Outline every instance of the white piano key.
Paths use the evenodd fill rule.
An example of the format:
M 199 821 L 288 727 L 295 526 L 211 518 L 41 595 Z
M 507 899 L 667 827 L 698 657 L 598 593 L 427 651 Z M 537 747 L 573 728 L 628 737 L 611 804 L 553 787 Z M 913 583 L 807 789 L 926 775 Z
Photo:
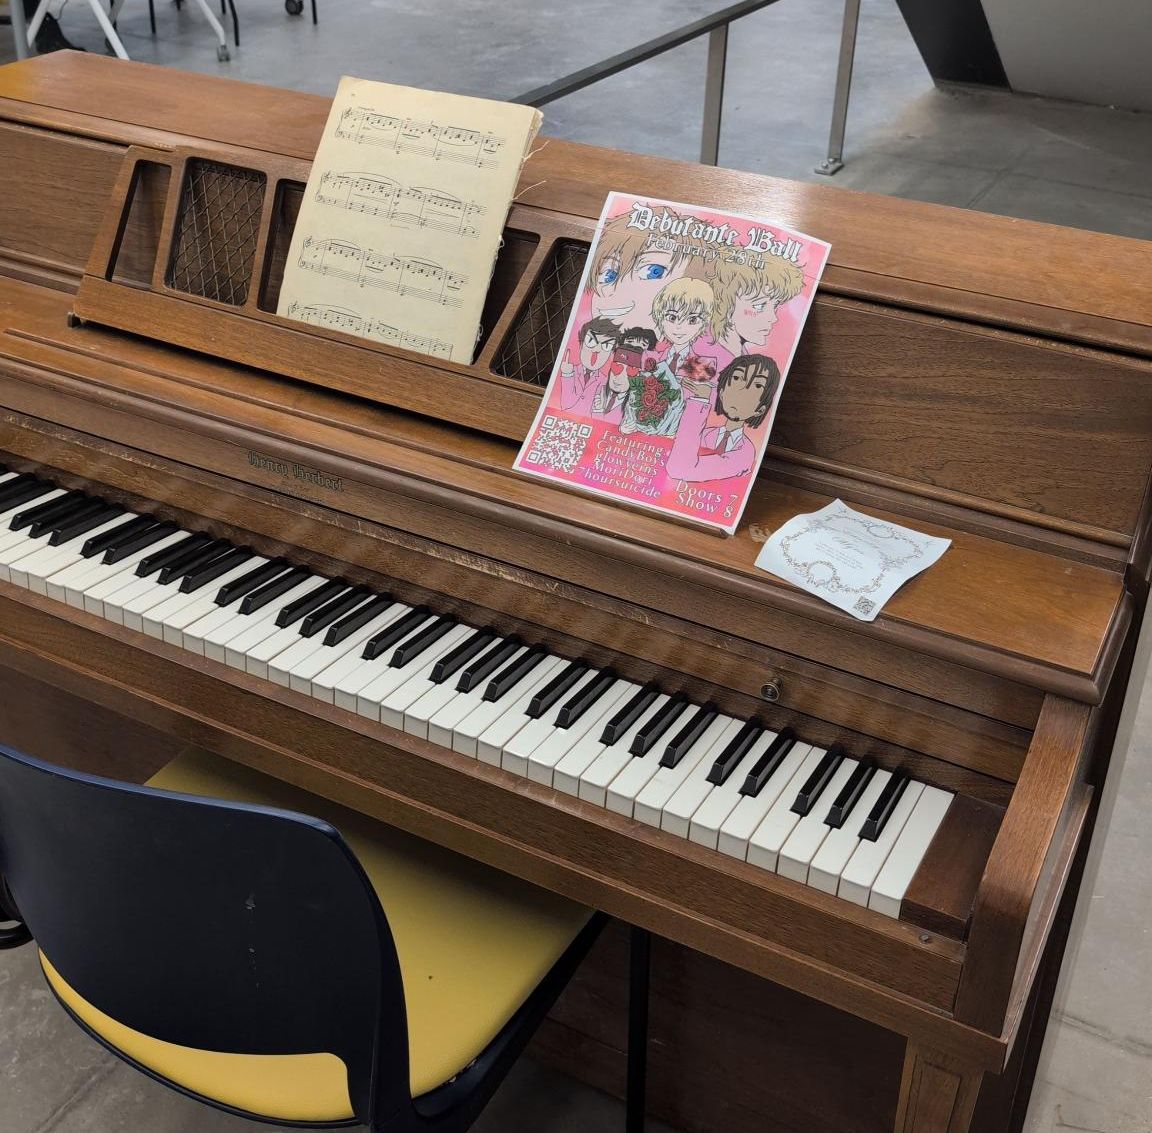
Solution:
M 606 797 L 606 808 L 628 817 L 633 816 L 637 799 L 654 777 L 661 771 L 660 760 L 669 741 L 695 712 L 695 706 L 689 704 L 657 742 L 652 745 L 644 755 L 632 757 L 608 787 Z
M 362 657 L 363 649 L 367 641 L 401 615 L 401 610 L 394 608 L 403 604 L 394 603 L 336 645 L 325 645 L 300 664 L 294 667 L 290 677 L 290 688 L 333 704 L 335 682 L 320 681 L 320 677 L 340 661 L 357 661 L 362 667 L 371 664 Z M 353 670 L 351 664 L 342 669 L 345 676 L 349 675 Z M 326 630 L 317 636 L 323 637 Z
M 328 665 L 311 680 L 309 694 L 328 703 L 335 703 L 335 690 L 344 683 L 351 684 L 362 671 L 365 677 L 379 672 L 380 659 L 369 661 L 362 656 L 367 641 L 410 611 L 412 607 L 400 602 L 394 602 L 363 627 L 349 636 L 343 644 L 332 648 L 340 650 L 345 644 L 349 647 L 336 655 Z
M 813 859 L 809 869 L 808 882 L 809 886 L 830 894 L 836 894 L 841 875 L 857 846 L 861 844 L 860 831 L 870 812 L 891 776 L 891 772 L 880 768 L 874 775 L 843 826 L 830 832 Z
M 507 709 L 496 718 L 477 736 L 476 757 L 479 761 L 499 766 L 502 749 L 529 721 L 526 711 L 532 696 L 570 662 L 566 658 L 548 656 L 533 672 L 529 678 L 507 694 L 502 700 L 513 698 Z M 479 709 L 462 724 L 461 732 L 475 725 L 471 719 L 483 710 Z
M 258 676 L 267 673 L 267 663 L 298 637 L 299 621 L 285 627 L 277 626 L 276 620 L 283 609 L 325 585 L 329 581 L 321 576 L 312 576 L 253 616 L 256 620 L 237 635 L 224 643 L 224 663 Z M 217 652 L 206 642 L 204 655 L 216 658 Z
M 47 547 L 49 534 L 47 532 L 35 538 L 29 537 L 28 528 L 15 532 L 10 532 L 8 540 L 0 549 L 0 581 L 11 582 L 11 566 L 21 559 Z
M 50 557 L 46 554 L 34 564 L 29 561 L 22 561 L 18 566 L 27 576 L 26 580 L 18 583 L 37 593 L 48 595 L 48 582 L 58 574 L 71 567 L 90 562 L 82 556 L 82 550 L 87 540 L 113 530 L 126 522 L 133 520 L 135 516 L 121 514 L 70 540 L 52 549 L 57 553 Z
M 450 631 L 423 651 L 418 658 L 412 660 L 402 667 L 394 667 L 387 661 L 402 644 L 421 632 L 431 624 L 431 619 L 417 627 L 401 641 L 381 655 L 380 661 L 385 661 L 384 667 L 377 670 L 377 674 L 356 696 L 356 712 L 373 720 L 380 720 L 383 702 L 393 693 L 418 674 L 425 665 L 430 666 L 452 647 L 447 640 L 453 635 Z
M 146 633 L 148 622 L 152 619 L 162 619 L 161 634 L 164 640 L 171 644 L 180 645 L 184 629 L 208 613 L 219 608 L 214 601 L 219 588 L 243 576 L 252 568 L 266 564 L 268 560 L 259 556 L 253 556 L 240 565 L 222 574 L 210 584 L 205 585 L 188 595 L 192 600 L 176 608 L 174 603 L 169 614 L 160 615 L 159 610 L 151 610 L 145 619 Z
M 921 862 L 946 815 L 953 797 L 952 793 L 926 785 L 917 803 L 902 830 L 872 887 L 867 907 L 893 918 L 898 918 L 904 896 Z
M 476 632 L 473 626 L 461 624 L 454 627 L 440 640 L 406 666 L 411 672 L 407 680 L 380 702 L 379 717 L 381 723 L 399 729 L 403 728 L 405 711 L 425 693 L 435 686 L 430 678 L 431 670 L 440 658 Z
M 811 745 L 797 741 L 757 796 L 743 796 L 722 824 L 717 841 L 718 851 L 743 860 L 747 858 L 749 842 L 753 834 L 783 794 L 791 788 L 794 792 L 789 798 L 789 806 L 804 779 L 797 778 L 814 750 Z
M 776 871 L 779 851 L 800 818 L 791 808 L 799 790 L 827 752 L 825 748 L 812 747 L 792 781 L 786 786 L 749 839 L 746 861 L 772 871 Z
M 530 780 L 552 786 L 555 768 L 569 752 L 587 737 L 595 738 L 600 735 L 606 723 L 634 692 L 638 686 L 626 680 L 618 679 L 611 685 L 598 702 L 568 729 L 556 729 L 540 744 L 532 752 L 527 762 L 526 775 Z
M 196 632 L 200 638 L 203 656 L 239 668 L 244 668 L 242 653 L 244 645 L 253 645 L 269 636 L 276 630 L 275 619 L 283 607 L 308 593 L 318 582 L 314 575 L 301 581 L 261 608 L 248 614 L 239 613 L 238 604 L 223 608 L 233 616 Z M 229 661 L 227 650 L 232 648 L 234 657 Z M 190 627 L 189 633 L 197 628 Z
M 460 692 L 453 687 L 454 695 L 432 715 L 428 717 L 427 736 L 429 741 L 450 749 L 454 748 L 453 739 L 456 729 L 462 721 L 483 703 L 483 694 L 488 682 L 485 678 L 468 692 Z M 519 661 L 527 650 L 525 645 L 510 655 L 502 668 Z M 454 674 L 452 680 L 457 684 L 462 674 Z
M 855 759 L 845 758 L 807 815 L 800 819 L 780 849 L 776 870 L 780 875 L 807 884 L 810 863 L 831 830 L 825 820 L 837 797 L 859 764 Z
M 744 725 L 744 721 L 723 714 L 717 719 L 723 721 L 723 726 L 714 742 L 666 804 L 661 815 L 660 828 L 683 838 L 688 838 L 691 818 L 707 796 L 715 788 L 706 780 L 715 759 Z
M 670 698 L 667 694 L 659 694 L 630 727 L 613 744 L 606 746 L 602 753 L 592 762 L 581 776 L 577 792 L 579 797 L 602 807 L 607 806 L 607 789 L 631 762 L 642 758 L 630 754 L 629 749 L 637 734 L 648 720 L 662 709 Z
M 390 660 L 399 647 L 424 630 L 435 618 L 429 613 L 420 620 L 407 627 L 406 632 L 384 651 L 372 659 L 362 659 L 362 664 L 340 679 L 333 687 L 333 704 L 352 712 L 360 712 L 358 700 L 361 693 L 366 691 L 369 685 L 390 668 Z M 407 614 L 416 608 L 404 606 L 402 613 Z
M 633 817 L 654 827 L 659 827 L 664 807 L 705 757 L 721 734 L 725 731 L 730 717 L 718 714 L 674 768 L 660 767 L 636 797 L 633 809 Z M 662 756 L 667 743 L 658 744 Z
M 692 816 L 689 831 L 689 840 L 716 849 L 720 830 L 725 821 L 742 798 L 740 789 L 747 775 L 776 739 L 778 734 L 767 729 L 754 743 L 724 784 L 714 787 Z
M 589 669 L 540 717 L 533 718 L 508 742 L 501 755 L 501 765 L 506 771 L 527 777 L 528 763 L 533 751 L 557 732 L 565 732 L 556 726 L 557 717 L 571 697 L 575 696 L 588 685 L 600 678 L 599 670 Z
M 84 594 L 99 582 L 111 578 L 131 563 L 133 567 L 147 551 L 142 551 L 116 564 L 104 564 L 102 554 L 81 560 L 47 580 L 47 592 L 48 596 L 78 608 L 84 608 Z M 159 540 L 156 546 L 163 545 Z
M 555 656 L 547 656 L 515 687 L 497 701 L 485 701 L 481 699 L 478 705 L 453 728 L 451 746 L 454 751 L 478 758 L 478 743 L 482 735 L 506 713 L 521 715 L 532 693 L 549 679 L 563 663 L 563 659 Z
M 912 781 L 908 784 L 880 835 L 875 841 L 861 840 L 844 870 L 837 888 L 837 895 L 859 905 L 866 906 L 873 885 L 905 824 L 924 790 L 924 784 Z
M 140 561 L 148 555 L 166 550 L 187 536 L 186 531 L 177 531 L 147 548 L 127 556 L 121 562 L 113 564 L 100 564 L 90 580 L 68 587 L 65 598 L 71 604 L 79 604 L 90 613 L 104 617 L 104 601 L 126 586 L 130 580 L 136 580 L 135 571 Z
M 607 745 L 601 742 L 601 737 L 608 720 L 603 720 L 599 728 L 589 730 L 556 764 L 553 769 L 552 784 L 555 788 L 569 794 L 578 795 L 581 777 L 591 765 L 606 749 Z M 617 712 L 638 692 L 641 686 L 632 682 L 624 682 L 627 686 L 617 705 Z

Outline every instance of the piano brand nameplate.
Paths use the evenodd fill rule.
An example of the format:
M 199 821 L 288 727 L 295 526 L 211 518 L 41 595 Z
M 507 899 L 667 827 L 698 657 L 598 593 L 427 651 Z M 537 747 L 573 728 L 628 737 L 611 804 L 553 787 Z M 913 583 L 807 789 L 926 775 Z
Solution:
M 251 450 L 248 453 L 248 462 L 251 467 L 303 482 L 332 492 L 342 492 L 344 488 L 342 479 L 317 469 L 308 467 L 292 461 L 283 460 Z

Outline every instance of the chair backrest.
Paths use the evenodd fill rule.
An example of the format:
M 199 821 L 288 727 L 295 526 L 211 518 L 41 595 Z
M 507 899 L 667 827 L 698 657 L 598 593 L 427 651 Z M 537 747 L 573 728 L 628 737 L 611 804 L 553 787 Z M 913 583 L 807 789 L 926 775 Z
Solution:
M 174 795 L 52 767 L 0 745 L 0 867 L 22 916 L 50 962 L 80 996 L 124 1025 L 153 1037 L 183 1046 L 241 1054 L 333 1053 L 348 1066 L 350 1100 L 358 1118 L 371 1124 L 375 1113 L 410 1105 L 403 990 L 391 933 L 372 886 L 340 834 L 324 821 L 270 808 Z M 376 1071 L 378 1053 L 386 1073 Z

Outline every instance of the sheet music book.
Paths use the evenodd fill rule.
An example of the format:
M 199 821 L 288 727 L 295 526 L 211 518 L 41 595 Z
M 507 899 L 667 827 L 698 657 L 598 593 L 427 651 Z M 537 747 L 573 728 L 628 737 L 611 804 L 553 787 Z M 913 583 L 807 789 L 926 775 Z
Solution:
M 553 373 L 533 425 L 515 461 L 517 470 L 577 489 L 696 522 L 731 534 L 737 527 L 763 456 L 792 358 L 831 248 L 827 243 L 774 221 L 614 192 L 604 206 Z
M 472 361 L 485 299 L 520 170 L 542 118 L 534 108 L 345 77 L 341 82 L 309 177 L 287 257 L 277 311 L 278 315 L 466 364 Z

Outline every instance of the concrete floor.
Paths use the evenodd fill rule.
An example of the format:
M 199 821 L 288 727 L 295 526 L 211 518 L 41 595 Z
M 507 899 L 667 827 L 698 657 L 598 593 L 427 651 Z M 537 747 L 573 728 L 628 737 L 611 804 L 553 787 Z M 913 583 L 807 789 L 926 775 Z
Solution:
M 892 0 L 864 0 L 844 170 L 830 184 L 1146 238 L 1152 237 L 1152 116 L 991 92 L 934 89 Z M 130 55 L 144 61 L 329 94 L 343 73 L 499 98 L 511 97 L 699 15 L 698 0 L 649 0 L 641 6 L 603 0 L 487 3 L 483 0 L 320 0 L 320 25 L 286 15 L 279 0 L 240 0 L 243 45 L 229 64 L 218 63 L 207 27 L 190 2 L 180 11 L 158 0 L 159 37 L 150 37 L 146 3 L 128 0 L 119 28 Z M 1146 689 L 1137 714 L 1135 699 L 1125 727 L 1131 738 L 1114 765 L 1029 1120 L 1028 1132 L 1144 1133 L 1152 1130 L 1152 950 L 1149 939 L 1152 886 L 1145 864 L 1152 852 L 1145 816 L 1152 797 L 1152 697 Z M 101 1133 L 145 1129 L 152 1133 L 232 1133 L 263 1128 L 204 1109 L 152 1084 L 105 1054 L 66 1020 L 37 974 L 31 949 L 0 955 L 0 1128 L 5 1133 Z M 812 181 L 826 144 L 841 14 L 840 0 L 786 0 L 737 24 L 732 34 L 721 162 L 729 167 Z M 705 50 L 700 41 L 546 108 L 545 131 L 551 135 L 691 160 L 698 150 Z M 622 1128 L 617 1103 L 523 1060 L 477 1126 L 480 1133 L 594 1133 Z M 82 0 L 69 0 L 61 24 L 76 43 L 100 51 L 103 39 Z M 0 63 L 12 56 L 0 31 Z

